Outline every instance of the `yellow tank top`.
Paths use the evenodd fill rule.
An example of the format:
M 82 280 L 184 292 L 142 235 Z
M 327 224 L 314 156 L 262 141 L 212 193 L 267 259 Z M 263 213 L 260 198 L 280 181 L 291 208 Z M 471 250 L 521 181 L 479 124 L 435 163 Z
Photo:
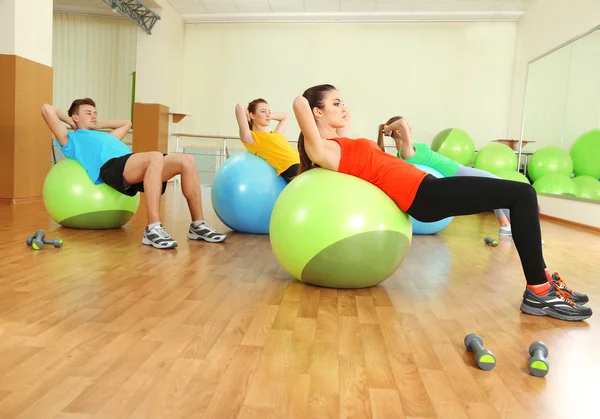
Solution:
M 265 160 L 276 169 L 278 176 L 291 166 L 300 162 L 298 151 L 294 148 L 282 134 L 276 131 L 266 132 L 251 131 L 253 137 L 255 142 L 253 144 L 243 143 L 248 152 L 257 155 Z

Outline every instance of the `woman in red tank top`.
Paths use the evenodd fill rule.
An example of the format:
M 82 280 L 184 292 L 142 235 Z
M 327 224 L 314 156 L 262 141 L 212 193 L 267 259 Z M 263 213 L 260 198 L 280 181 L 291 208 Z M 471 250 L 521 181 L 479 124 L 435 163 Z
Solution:
M 593 310 L 583 305 L 589 300 L 585 294 L 577 293 L 568 288 L 558 274 L 552 276 L 547 268 L 542 255 L 541 233 L 536 192 L 532 186 L 524 183 L 499 179 L 478 177 L 459 177 L 437 178 L 379 149 L 376 142 L 368 139 L 348 139 L 348 113 L 337 90 L 332 85 L 319 85 L 308 89 L 294 101 L 293 108 L 301 130 L 298 145 L 300 160 L 299 175 L 317 165 L 322 168 L 358 177 L 378 187 L 394 201 L 400 209 L 421 222 L 433 222 L 449 217 L 475 214 L 490 211 L 496 208 L 507 208 L 511 211 L 512 233 L 514 242 L 519 254 L 527 284 L 520 309 L 524 313 L 541 316 L 546 315 L 563 320 L 578 321 L 590 318 Z M 409 130 L 404 122 L 400 129 Z

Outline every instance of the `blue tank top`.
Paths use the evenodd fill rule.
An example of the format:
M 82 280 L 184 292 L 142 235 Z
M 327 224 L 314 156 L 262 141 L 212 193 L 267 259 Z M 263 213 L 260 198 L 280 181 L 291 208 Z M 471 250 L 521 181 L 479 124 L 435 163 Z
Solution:
M 104 182 L 100 176 L 100 169 L 110 159 L 123 156 L 132 153 L 128 146 L 109 133 L 101 131 L 91 130 L 77 130 L 72 132 L 68 131 L 68 139 L 67 144 L 63 147 L 57 142 L 58 145 L 66 157 L 76 160 L 83 166 L 91 180 L 96 184 L 100 184 Z

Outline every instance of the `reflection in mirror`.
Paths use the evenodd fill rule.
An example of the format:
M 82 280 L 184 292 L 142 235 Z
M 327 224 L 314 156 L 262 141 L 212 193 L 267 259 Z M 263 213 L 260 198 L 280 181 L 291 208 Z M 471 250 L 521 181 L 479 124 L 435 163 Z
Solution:
M 568 196 L 575 199 L 588 199 L 600 202 L 600 27 L 530 63 L 528 69 L 521 141 L 519 148 L 521 170 L 528 176 L 538 193 Z

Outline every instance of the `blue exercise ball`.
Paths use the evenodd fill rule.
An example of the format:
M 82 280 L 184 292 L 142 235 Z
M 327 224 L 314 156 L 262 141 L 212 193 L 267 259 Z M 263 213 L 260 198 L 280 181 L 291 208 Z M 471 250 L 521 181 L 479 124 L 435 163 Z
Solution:
M 432 222 L 422 222 L 415 219 L 411 217 L 414 235 L 430 235 L 438 233 L 448 226 L 452 221 L 454 217 L 449 217 L 438 221 Z M 444 176 L 438 171 L 430 167 L 418 164 L 414 164 L 417 168 L 430 174 L 438 178 L 443 178 Z
M 218 169 L 213 181 L 211 191 L 212 205 L 219 219 L 228 227 L 237 232 L 252 234 L 268 234 L 271 215 L 276 201 L 280 194 L 287 185 L 286 181 L 277 175 L 277 171 L 263 159 L 245 151 L 236 154 L 226 160 L 224 164 Z

